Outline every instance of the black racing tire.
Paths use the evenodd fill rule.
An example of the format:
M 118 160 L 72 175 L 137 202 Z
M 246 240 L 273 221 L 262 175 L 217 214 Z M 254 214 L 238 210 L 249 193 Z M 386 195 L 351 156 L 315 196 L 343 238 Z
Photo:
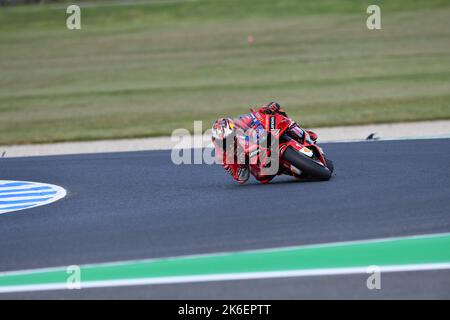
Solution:
M 334 171 L 334 165 L 332 160 L 325 157 L 326 163 L 327 168 L 331 171 L 332 174 Z
M 300 170 L 305 174 L 312 177 L 323 181 L 327 181 L 331 178 L 332 172 L 329 168 L 322 166 L 306 156 L 295 150 L 289 147 L 285 151 L 283 155 L 283 159 L 289 162 L 295 167 Z

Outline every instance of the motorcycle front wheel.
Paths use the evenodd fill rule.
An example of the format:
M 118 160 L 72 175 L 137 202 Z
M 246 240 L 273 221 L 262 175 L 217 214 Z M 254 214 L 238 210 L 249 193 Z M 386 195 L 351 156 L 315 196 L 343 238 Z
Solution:
M 289 147 L 285 151 L 283 155 L 283 159 L 287 161 L 292 165 L 298 169 L 304 174 L 323 181 L 326 181 L 330 179 L 332 174 L 332 170 L 319 164 L 312 159 Z

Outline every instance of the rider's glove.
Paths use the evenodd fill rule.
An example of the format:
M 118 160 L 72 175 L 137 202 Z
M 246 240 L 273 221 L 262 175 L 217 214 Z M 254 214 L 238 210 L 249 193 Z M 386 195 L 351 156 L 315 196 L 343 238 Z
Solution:
M 266 114 L 273 114 L 277 113 L 280 109 L 281 108 L 279 104 L 276 102 L 271 102 L 267 104 L 263 107 L 263 113 Z

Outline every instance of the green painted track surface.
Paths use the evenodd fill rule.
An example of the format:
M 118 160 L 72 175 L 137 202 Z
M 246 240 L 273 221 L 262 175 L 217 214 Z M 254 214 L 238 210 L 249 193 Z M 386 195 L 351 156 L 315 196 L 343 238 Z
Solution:
M 100 281 L 129 280 L 135 279 L 217 275 L 222 274 L 238 274 L 254 272 L 281 272 L 285 271 L 367 267 L 373 265 L 382 266 L 397 266 L 450 263 L 450 234 L 440 234 L 436 235 L 421 236 L 353 242 L 282 248 L 266 250 L 169 258 L 81 266 L 81 283 Z M 60 268 L 35 270 L 20 272 L 11 272 L 0 274 L 0 288 L 25 285 L 42 285 L 66 283 L 68 276 L 65 266 Z

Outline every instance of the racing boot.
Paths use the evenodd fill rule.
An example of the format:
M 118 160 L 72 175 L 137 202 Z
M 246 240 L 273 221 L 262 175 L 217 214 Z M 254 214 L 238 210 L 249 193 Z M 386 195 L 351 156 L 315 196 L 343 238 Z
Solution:
M 237 180 L 239 184 L 243 184 L 249 179 L 250 173 L 249 167 L 246 165 L 240 165 L 237 171 L 235 179 Z
M 248 180 L 250 175 L 250 171 L 248 165 L 228 164 L 227 164 L 223 166 L 226 171 L 232 176 L 234 180 L 238 181 L 239 184 L 243 184 Z

